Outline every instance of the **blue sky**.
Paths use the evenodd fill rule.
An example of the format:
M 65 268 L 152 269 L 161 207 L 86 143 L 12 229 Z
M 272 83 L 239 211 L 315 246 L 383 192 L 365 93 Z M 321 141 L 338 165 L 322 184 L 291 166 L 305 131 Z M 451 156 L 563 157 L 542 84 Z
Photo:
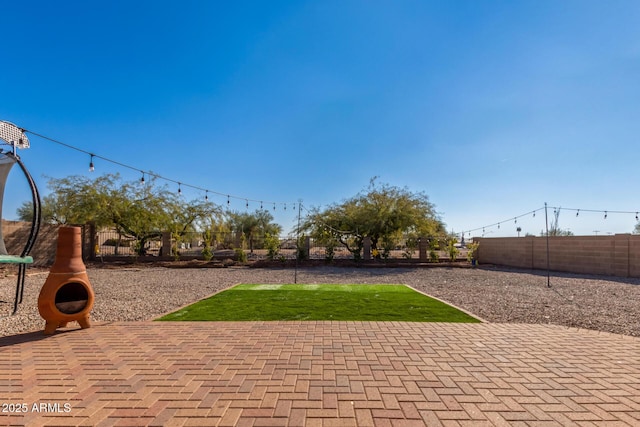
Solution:
M 2 0 L 4 65 L 0 71 L 0 119 L 88 151 L 184 183 L 239 197 L 231 200 L 231 209 L 245 210 L 245 199 L 279 202 L 274 216 L 287 230 L 296 221 L 292 203 L 303 200 L 305 206 L 323 206 L 349 198 L 366 187 L 374 175 L 382 182 L 427 193 L 449 229 L 458 232 L 501 222 L 501 227 L 486 227 L 486 236 L 516 235 L 516 227 L 536 235 L 545 227 L 543 214 L 512 218 L 548 205 L 569 208 L 634 212 L 640 210 L 637 188 L 640 124 L 640 5 L 638 1 L 245 1 L 231 2 L 203 1 L 15 2 Z M 30 134 L 32 148 L 19 152 L 44 193 L 48 178 L 88 173 L 89 157 Z M 636 222 L 633 214 L 608 214 L 567 211 L 560 216 L 560 226 L 579 234 L 631 232 Z M 19 175 L 14 172 L 5 198 L 3 215 L 10 219 L 22 196 Z M 96 174 L 119 171 L 126 179 L 139 179 L 141 174 L 96 159 Z M 184 186 L 185 198 L 205 196 Z M 219 204 L 226 204 L 226 197 L 210 197 Z

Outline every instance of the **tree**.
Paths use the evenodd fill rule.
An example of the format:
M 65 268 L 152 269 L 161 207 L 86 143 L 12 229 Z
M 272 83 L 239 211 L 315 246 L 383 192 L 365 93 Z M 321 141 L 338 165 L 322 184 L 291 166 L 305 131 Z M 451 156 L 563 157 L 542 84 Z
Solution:
M 61 225 L 65 223 L 67 215 L 62 214 L 62 222 L 56 215 L 59 211 L 54 211 L 54 208 L 61 205 L 61 203 L 57 199 L 55 195 L 52 194 L 44 196 L 41 201 L 41 222 Z M 33 218 L 33 202 L 29 200 L 30 201 L 25 201 L 17 208 L 16 213 L 19 220 L 28 222 L 32 222 Z
M 50 179 L 47 186 L 52 192 L 42 199 L 42 218 L 44 222 L 61 225 L 70 224 L 84 224 L 88 222 L 94 222 L 99 227 L 107 225 L 109 222 L 106 210 L 102 209 L 107 205 L 103 196 L 106 196 L 105 188 L 114 187 L 114 182 L 118 177 L 114 175 L 105 175 L 94 180 L 81 176 L 74 176 L 57 179 Z M 32 201 L 26 201 L 17 210 L 18 217 L 24 221 L 32 221 Z
M 205 247 L 212 248 L 218 248 L 221 244 L 226 248 L 231 248 L 231 243 L 229 237 L 231 233 L 231 230 L 225 217 L 215 214 L 209 216 L 202 221 L 201 226 L 203 230 L 203 238 Z
M 155 186 L 156 179 L 152 177 L 145 186 L 136 181 L 123 183 L 118 174 L 107 174 L 93 179 L 82 176 L 73 176 L 57 179 L 50 179 L 48 185 L 52 193 L 43 198 L 43 221 L 59 224 L 79 224 L 94 223 L 97 228 L 112 227 L 122 236 L 126 236 L 136 239 L 136 251 L 138 255 L 144 255 L 146 251 L 146 243 L 152 239 L 160 238 L 162 231 L 172 230 L 181 235 L 193 228 L 197 221 L 218 211 L 212 202 L 184 202 L 179 196 L 163 187 Z M 30 213 L 30 203 L 26 203 L 17 210 L 21 220 L 27 220 Z
M 549 236 L 573 236 L 574 234 L 570 231 L 561 229 L 559 225 L 559 217 L 561 209 L 559 208 L 554 210 L 553 217 L 551 224 L 548 231 Z
M 253 253 L 255 244 L 259 238 L 269 234 L 277 237 L 283 231 L 280 225 L 273 223 L 273 215 L 267 210 L 259 209 L 252 213 L 244 212 L 230 212 L 228 215 L 229 228 L 238 233 L 242 233 L 248 240 L 251 253 Z
M 400 188 L 386 184 L 378 185 L 373 177 L 366 191 L 362 192 L 340 204 L 335 204 L 322 211 L 314 209 L 300 228 L 305 231 L 312 237 L 319 240 L 335 239 L 352 253 L 355 259 L 359 259 L 363 245 L 363 240 L 366 236 L 371 239 L 372 249 L 379 253 L 379 244 L 383 249 L 382 255 L 386 253 L 400 237 L 416 240 L 420 237 L 444 236 L 445 232 L 444 225 L 436 213 L 435 208 L 425 193 L 414 193 L 405 188 Z
M 636 234 L 640 234 L 640 222 L 638 222 L 635 227 L 633 233 Z
M 169 193 L 170 202 L 168 206 L 169 224 L 167 230 L 171 230 L 175 246 L 173 250 L 174 255 L 178 256 L 178 245 L 187 233 L 191 233 L 200 230 L 210 231 L 208 227 L 212 218 L 219 218 L 222 211 L 212 203 L 208 201 L 199 200 L 183 201 L 181 197 L 175 195 L 175 193 Z M 212 235 L 204 233 L 203 237 L 205 242 L 205 247 L 209 247 Z

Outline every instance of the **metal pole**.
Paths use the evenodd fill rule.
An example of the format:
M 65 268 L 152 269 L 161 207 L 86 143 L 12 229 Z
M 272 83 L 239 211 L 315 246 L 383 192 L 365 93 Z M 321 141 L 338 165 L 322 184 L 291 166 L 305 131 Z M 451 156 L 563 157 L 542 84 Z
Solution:
M 298 199 L 298 215 L 296 235 L 296 257 L 294 273 L 294 284 L 297 284 L 297 278 L 298 266 L 300 251 L 299 244 L 300 246 L 299 232 L 300 234 L 300 224 L 301 208 L 302 200 Z
M 550 258 L 549 253 L 550 255 L 549 246 L 549 236 L 548 219 L 547 208 L 547 204 L 545 201 L 545 212 L 546 234 L 546 245 L 547 267 L 547 287 L 551 287 L 550 282 Z

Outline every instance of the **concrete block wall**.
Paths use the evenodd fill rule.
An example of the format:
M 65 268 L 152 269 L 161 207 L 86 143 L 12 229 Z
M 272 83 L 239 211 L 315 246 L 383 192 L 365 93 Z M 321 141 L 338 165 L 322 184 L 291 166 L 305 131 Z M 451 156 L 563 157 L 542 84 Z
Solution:
M 478 249 L 478 262 L 484 263 L 517 267 L 522 268 L 533 268 L 533 246 L 535 238 L 531 237 L 518 238 L 514 237 L 512 238 L 474 238 L 474 242 L 480 242 Z
M 58 231 L 59 226 L 48 224 L 42 224 L 35 244 L 30 253 L 34 260 L 34 266 L 47 266 L 54 263 L 57 245 Z M 1 224 L 6 248 L 8 253 L 12 255 L 20 255 L 27 241 L 31 225 L 31 223 L 16 221 L 10 221 L 2 220 Z
M 561 236 L 549 238 L 549 265 L 551 270 L 588 274 L 596 274 L 623 277 L 640 277 L 640 235 L 619 234 L 603 236 Z M 546 270 L 547 266 L 547 246 L 546 237 L 530 237 L 486 238 L 473 238 L 480 243 L 478 250 L 478 260 L 480 264 L 491 264 L 523 268 Z M 42 224 L 35 246 L 31 252 L 36 266 L 50 266 L 55 260 L 58 232 L 58 225 Z M 24 247 L 31 223 L 2 220 L 2 227 L 5 244 L 9 253 L 18 255 Z M 89 256 L 94 243 L 91 239 L 92 229 L 88 227 L 85 233 L 83 245 L 83 256 Z M 427 245 L 423 244 L 420 249 L 426 258 Z
M 617 276 L 622 277 L 640 277 L 640 235 L 618 234 L 609 236 L 555 236 L 549 238 L 549 269 L 556 271 Z M 540 269 L 547 269 L 547 239 L 543 237 L 524 237 L 520 238 L 474 238 L 475 242 L 480 242 L 478 254 L 480 263 L 492 264 L 523 268 Z
M 629 238 L 629 277 L 640 277 L 640 235 L 630 235 Z

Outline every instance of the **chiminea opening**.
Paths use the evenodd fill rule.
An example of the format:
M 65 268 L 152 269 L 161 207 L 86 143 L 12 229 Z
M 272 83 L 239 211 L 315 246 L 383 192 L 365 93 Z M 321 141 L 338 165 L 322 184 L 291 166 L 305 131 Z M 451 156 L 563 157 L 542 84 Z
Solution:
M 68 314 L 73 314 L 81 312 L 86 307 L 89 296 L 87 289 L 83 284 L 75 282 L 71 282 L 60 287 L 55 296 L 55 306 L 61 313 Z

